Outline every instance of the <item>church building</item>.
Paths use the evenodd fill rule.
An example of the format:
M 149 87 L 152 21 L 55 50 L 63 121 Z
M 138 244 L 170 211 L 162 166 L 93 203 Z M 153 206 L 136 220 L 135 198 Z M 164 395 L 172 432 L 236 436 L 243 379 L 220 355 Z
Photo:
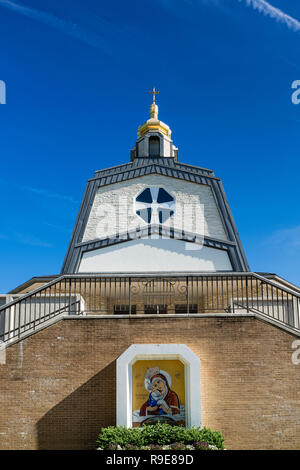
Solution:
M 60 274 L 34 277 L 6 294 L 0 294 L 0 449 L 93 449 L 102 427 L 113 425 L 136 427 L 158 422 L 209 428 L 222 431 L 227 449 L 300 449 L 300 365 L 296 354 L 300 344 L 300 289 L 276 274 L 251 272 L 220 178 L 212 170 L 180 162 L 180 150 L 174 144 L 170 127 L 158 119 L 157 91 L 153 88 L 149 119 L 138 128 L 138 138 L 130 153 L 130 162 L 97 171 L 88 181 Z

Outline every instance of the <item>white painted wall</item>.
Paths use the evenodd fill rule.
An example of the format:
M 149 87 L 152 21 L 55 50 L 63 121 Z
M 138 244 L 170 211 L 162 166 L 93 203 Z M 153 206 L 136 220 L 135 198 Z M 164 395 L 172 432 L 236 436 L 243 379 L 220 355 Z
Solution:
M 84 253 L 78 272 L 99 272 L 103 273 L 112 272 L 157 272 L 166 271 L 175 272 L 200 271 L 205 272 L 226 271 L 233 270 L 228 255 L 226 251 L 188 243 L 176 239 L 146 238 L 121 243 Z
M 93 240 L 99 238 L 105 238 L 117 234 L 148 225 L 135 213 L 135 198 L 145 187 L 163 187 L 176 199 L 176 210 L 174 216 L 169 220 L 171 227 L 224 240 L 227 238 L 213 194 L 209 186 L 188 182 L 174 178 L 153 174 L 99 188 L 96 194 L 82 241 Z

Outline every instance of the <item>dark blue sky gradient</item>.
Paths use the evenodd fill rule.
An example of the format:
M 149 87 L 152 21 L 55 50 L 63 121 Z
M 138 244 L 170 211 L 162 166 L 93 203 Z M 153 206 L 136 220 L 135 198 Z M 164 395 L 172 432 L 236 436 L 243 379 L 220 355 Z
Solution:
M 155 0 L 151 1 L 41 0 L 16 1 L 10 8 L 0 0 L 0 79 L 7 83 L 7 105 L 0 105 L 1 165 L 0 173 L 1 211 L 0 242 L 0 292 L 6 292 L 33 276 L 59 273 L 87 180 L 96 170 L 130 161 L 130 150 L 135 144 L 137 127 L 147 119 L 151 99 L 146 92 L 155 85 L 160 91 L 158 99 L 160 119 L 170 125 L 174 142 L 179 148 L 179 161 L 213 169 L 222 180 L 252 270 L 274 272 L 300 285 L 299 147 L 300 107 L 291 103 L 291 83 L 300 77 L 300 33 L 237 0 Z M 272 5 L 300 21 L 300 4 L 292 0 L 269 0 Z M 16 5 L 31 9 L 21 11 Z

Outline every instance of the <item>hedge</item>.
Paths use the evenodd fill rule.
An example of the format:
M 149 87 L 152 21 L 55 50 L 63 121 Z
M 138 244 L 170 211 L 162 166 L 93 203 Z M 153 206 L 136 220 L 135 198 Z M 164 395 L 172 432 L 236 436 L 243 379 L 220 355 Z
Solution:
M 97 442 L 98 446 L 102 449 L 117 448 L 117 446 L 124 448 L 133 447 L 139 449 L 146 446 L 153 445 L 165 446 L 173 444 L 192 445 L 198 443 L 206 443 L 220 450 L 224 450 L 224 439 L 220 431 L 213 431 L 208 428 L 188 428 L 179 426 L 175 426 L 165 423 L 157 423 L 154 425 L 147 425 L 143 427 L 130 428 L 110 426 L 106 428 L 102 428 L 101 432 L 98 437 Z

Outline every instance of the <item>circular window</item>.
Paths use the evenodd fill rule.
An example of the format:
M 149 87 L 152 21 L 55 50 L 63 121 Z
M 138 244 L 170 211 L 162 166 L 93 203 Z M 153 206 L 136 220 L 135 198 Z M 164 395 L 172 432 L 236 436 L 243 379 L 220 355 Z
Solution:
M 165 189 L 161 188 L 145 188 L 136 198 L 136 214 L 140 217 L 147 223 L 158 223 L 162 224 L 174 214 L 175 210 L 175 202 L 174 197 L 169 194 Z

